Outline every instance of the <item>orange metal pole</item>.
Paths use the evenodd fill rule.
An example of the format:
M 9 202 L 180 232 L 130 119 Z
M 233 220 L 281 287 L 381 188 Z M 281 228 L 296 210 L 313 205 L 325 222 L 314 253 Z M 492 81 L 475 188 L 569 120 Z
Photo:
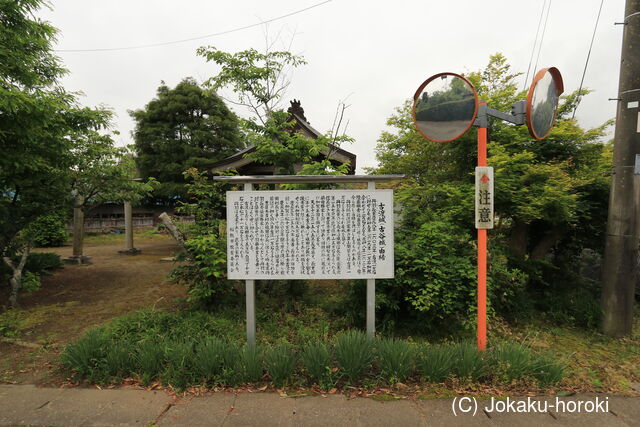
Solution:
M 487 318 L 486 313 L 486 290 L 487 268 L 487 229 L 478 229 L 478 258 L 477 262 L 478 268 L 477 310 L 477 346 L 480 351 L 484 351 L 486 347 L 486 322 Z M 479 127 L 477 135 L 478 151 L 478 166 L 486 166 L 487 158 L 487 127 Z

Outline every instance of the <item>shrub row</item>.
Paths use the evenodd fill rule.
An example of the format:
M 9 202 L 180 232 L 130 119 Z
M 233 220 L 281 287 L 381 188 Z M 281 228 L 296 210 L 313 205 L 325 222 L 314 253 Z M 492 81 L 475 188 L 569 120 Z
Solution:
M 103 327 L 91 331 L 79 340 L 67 346 L 61 356 L 63 365 L 75 373 L 79 379 L 100 383 L 108 383 L 136 375 L 144 385 L 156 380 L 182 390 L 189 385 L 230 386 L 267 380 L 267 376 L 277 388 L 289 385 L 317 384 L 324 388 L 365 382 L 369 384 L 392 384 L 410 379 L 439 383 L 454 378 L 465 381 L 509 384 L 519 380 L 535 381 L 542 387 L 553 385 L 564 377 L 564 366 L 547 356 L 538 354 L 521 344 L 505 343 L 497 345 L 483 354 L 472 344 L 464 342 L 438 345 L 417 345 L 409 341 L 390 338 L 370 339 L 360 331 L 348 331 L 338 334 L 332 342 L 313 341 L 299 348 L 284 343 L 272 346 L 252 347 L 214 337 L 196 339 L 145 339 L 134 344 L 113 340 Z

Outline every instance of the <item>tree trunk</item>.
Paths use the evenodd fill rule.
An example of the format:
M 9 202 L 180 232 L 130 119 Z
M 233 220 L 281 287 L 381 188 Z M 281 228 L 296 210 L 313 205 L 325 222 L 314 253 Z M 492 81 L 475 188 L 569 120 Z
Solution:
M 12 309 L 18 306 L 18 297 L 19 291 L 22 286 L 22 273 L 29 255 L 31 249 L 30 245 L 26 245 L 23 250 L 20 261 L 17 266 L 13 262 L 8 256 L 3 256 L 3 260 L 6 265 L 10 267 L 12 271 L 12 276 L 8 279 L 11 286 L 11 292 L 9 298 L 9 304 Z
M 527 252 L 529 229 L 529 224 L 524 223 L 516 221 L 511 231 L 510 239 L 510 243 L 509 243 L 512 253 L 523 258 Z

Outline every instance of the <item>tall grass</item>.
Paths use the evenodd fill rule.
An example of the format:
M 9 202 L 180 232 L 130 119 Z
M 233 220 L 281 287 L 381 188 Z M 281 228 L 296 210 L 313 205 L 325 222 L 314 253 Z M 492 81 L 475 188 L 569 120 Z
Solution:
M 164 358 L 165 344 L 163 340 L 146 340 L 139 343 L 136 352 L 136 359 L 137 365 L 136 372 L 139 376 L 143 385 L 147 385 L 157 378 L 162 371 L 164 362 Z
M 239 375 L 237 378 L 240 382 L 247 382 L 247 383 L 260 381 L 264 373 L 263 366 L 263 356 L 260 347 L 245 344 L 241 349 L 239 353 L 239 358 L 236 363 L 235 368 Z
M 211 385 L 236 386 L 242 383 L 254 383 L 264 380 L 265 369 L 274 385 L 281 387 L 306 380 L 325 388 L 355 384 L 366 377 L 379 384 L 383 381 L 393 383 L 411 378 L 416 370 L 423 381 L 441 383 L 453 377 L 466 381 L 496 383 L 511 385 L 522 380 L 535 381 L 542 387 L 549 387 L 561 381 L 566 373 L 566 366 L 549 355 L 537 353 L 526 345 L 510 342 L 495 344 L 485 352 L 479 352 L 474 344 L 466 342 L 447 344 L 417 346 L 406 340 L 389 338 L 373 340 L 361 331 L 348 331 L 338 334 L 330 344 L 316 338 L 301 348 L 285 344 L 264 348 L 237 343 L 241 340 L 221 338 L 216 330 L 223 325 L 210 324 L 203 316 L 189 314 L 179 321 L 172 315 L 148 311 L 121 318 L 109 325 L 92 330 L 64 349 L 60 357 L 63 366 L 72 371 L 76 378 L 92 382 L 107 383 L 136 373 L 144 385 L 157 379 L 180 390 L 194 384 Z M 297 355 L 299 355 L 305 377 L 296 376 Z
M 460 342 L 452 345 L 452 354 L 453 358 L 452 369 L 453 374 L 460 379 L 465 380 L 476 381 L 487 374 L 487 366 L 481 352 L 477 348 L 474 344 L 467 342 Z
M 188 340 L 173 340 L 165 342 L 165 350 L 164 355 L 166 362 L 165 368 L 161 376 L 164 383 L 172 386 L 179 390 L 183 390 L 188 386 L 194 383 L 193 359 L 194 355 L 194 341 Z
M 315 341 L 307 344 L 303 349 L 301 353 L 301 357 L 303 365 L 310 379 L 320 386 L 327 386 L 332 385 L 331 356 L 327 345 L 321 341 Z
M 337 336 L 334 342 L 334 346 L 335 356 L 341 373 L 348 378 L 349 383 L 354 384 L 363 376 L 367 368 L 369 368 L 373 360 L 373 340 L 369 338 L 366 334 L 360 331 L 351 330 L 342 333 Z
M 390 338 L 385 338 L 378 341 L 377 346 L 377 351 L 378 361 L 383 377 L 388 381 L 392 383 L 400 382 L 404 381 L 413 372 L 415 365 L 415 358 L 416 352 L 413 344 L 405 340 Z
M 291 380 L 295 366 L 296 360 L 291 345 L 283 343 L 270 348 L 265 353 L 265 363 L 267 367 L 267 370 L 275 386 L 281 388 Z
M 449 345 L 424 345 L 421 349 L 417 358 L 417 368 L 422 378 L 430 382 L 439 383 L 443 382 L 451 375 L 452 367 L 454 360 L 454 355 L 453 348 Z
M 532 355 L 530 349 L 523 344 L 519 343 L 501 343 L 491 348 L 488 353 L 487 363 L 491 368 L 494 375 L 499 379 L 509 383 L 515 380 L 522 378 L 530 373 L 532 365 Z
M 201 343 L 196 346 L 196 350 L 193 359 L 194 375 L 203 382 L 212 384 L 221 380 L 226 363 L 231 359 L 230 355 L 231 347 L 228 343 L 221 339 L 216 337 L 208 337 Z
M 127 343 L 115 343 L 109 346 L 105 356 L 105 372 L 108 379 L 117 379 L 127 377 L 135 370 L 136 360 L 132 346 Z
M 104 377 L 103 370 L 100 366 L 104 360 L 108 339 L 102 328 L 96 328 L 88 332 L 76 342 L 68 345 L 61 354 L 61 361 L 64 366 L 72 370 L 81 378 L 87 379 L 90 381 L 99 381 Z

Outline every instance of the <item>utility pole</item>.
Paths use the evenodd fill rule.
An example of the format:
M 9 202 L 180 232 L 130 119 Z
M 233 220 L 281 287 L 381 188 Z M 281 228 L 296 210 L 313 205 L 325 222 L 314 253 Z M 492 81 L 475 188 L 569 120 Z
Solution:
M 603 313 L 602 330 L 606 335 L 617 337 L 630 335 L 632 331 L 635 287 L 638 280 L 638 246 L 640 242 L 640 203 L 640 48 L 640 0 L 626 0 L 620 68 L 618 102 L 614 140 L 613 173 L 609 206 L 605 252 L 603 270 L 602 309 Z

